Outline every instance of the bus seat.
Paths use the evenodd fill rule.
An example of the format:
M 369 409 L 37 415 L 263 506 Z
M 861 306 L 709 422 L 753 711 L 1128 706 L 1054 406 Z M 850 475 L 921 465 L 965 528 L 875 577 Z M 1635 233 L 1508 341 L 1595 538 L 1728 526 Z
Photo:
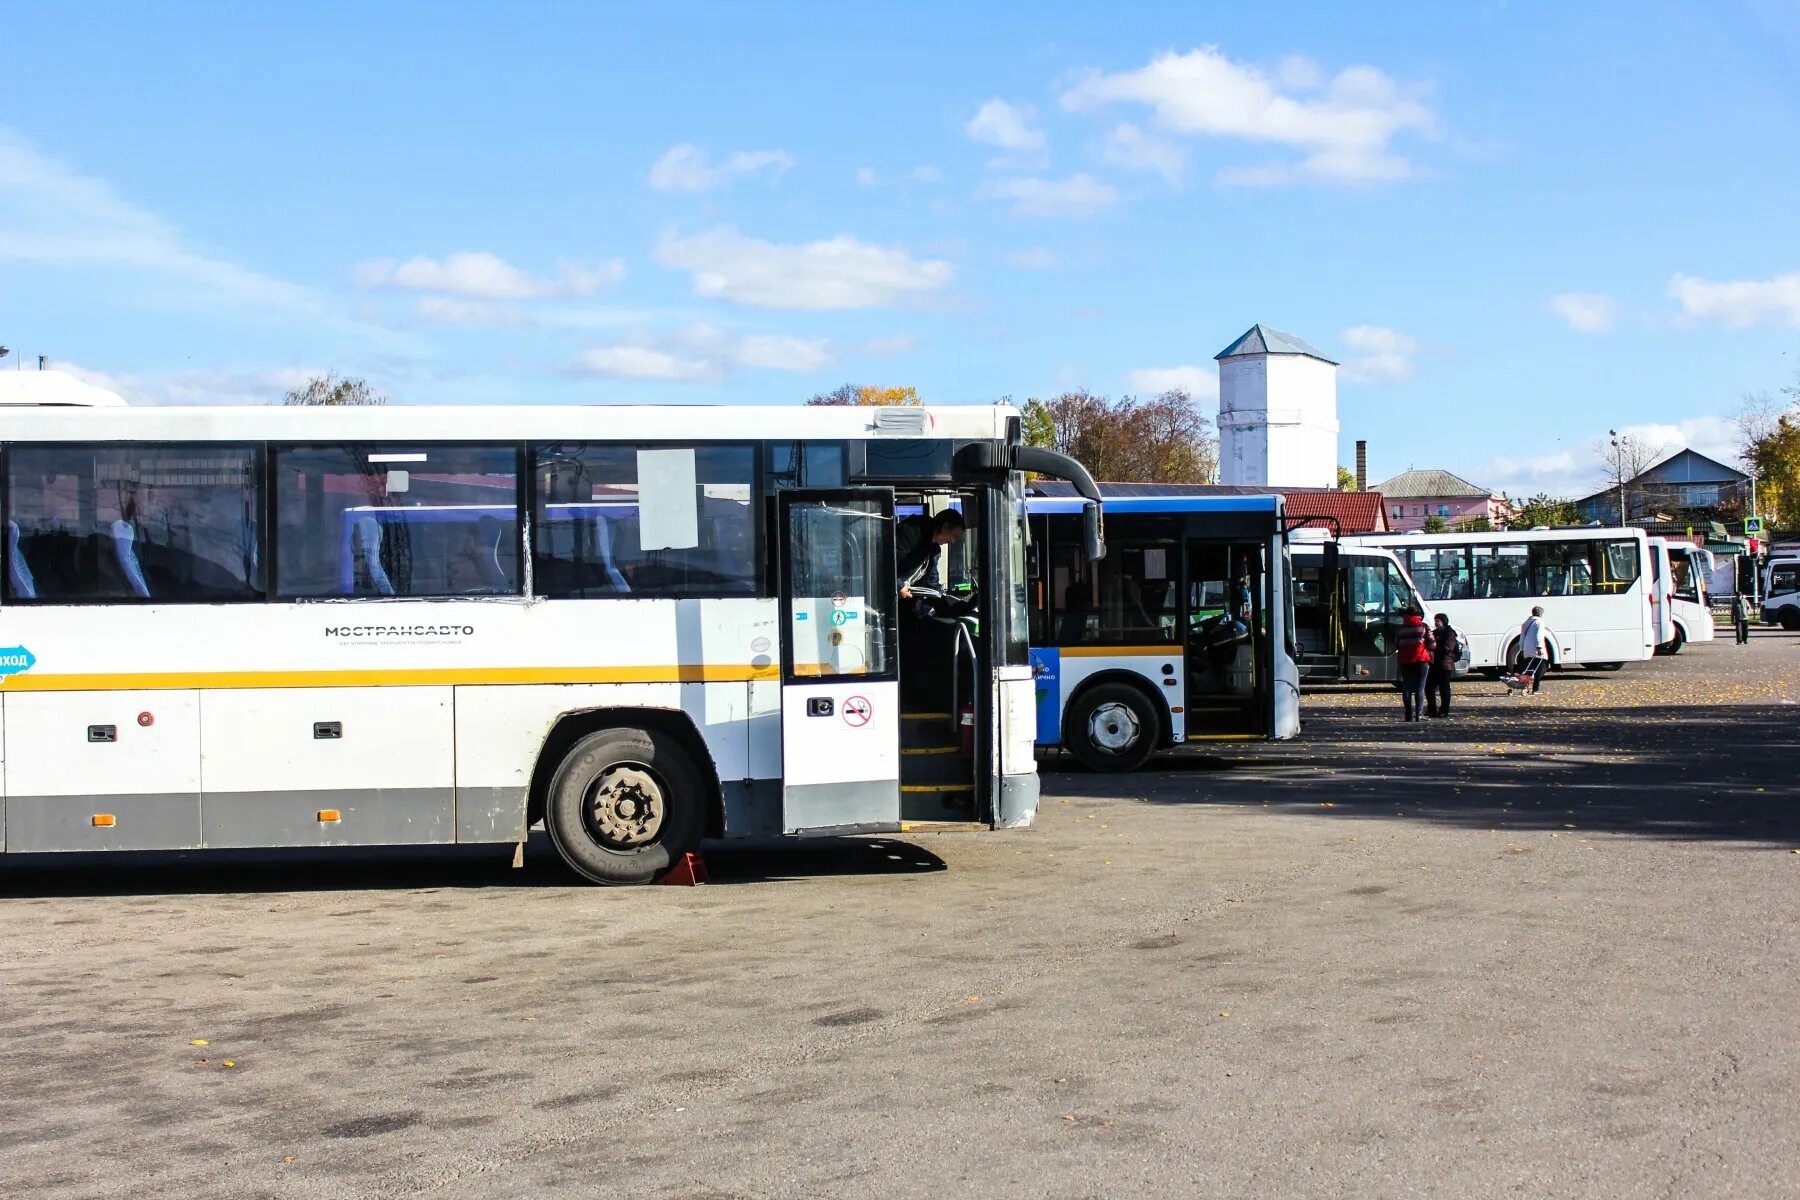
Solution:
M 115 559 L 127 585 L 134 594 L 142 598 L 150 598 L 150 592 L 147 581 L 139 564 L 135 548 L 135 527 L 129 522 L 122 519 L 111 522 L 109 529 Z
M 510 583 L 500 561 L 501 546 L 506 531 L 500 521 L 490 516 L 482 516 L 477 523 L 478 542 L 480 549 L 478 564 L 485 586 L 496 593 L 503 594 L 511 590 Z
M 17 523 L 9 520 L 6 524 L 6 532 L 9 579 L 14 597 L 22 599 L 35 599 L 37 595 L 34 577 L 20 547 L 20 530 Z
M 616 564 L 613 551 L 614 543 L 611 522 L 604 516 L 596 515 L 594 519 L 595 531 L 595 543 L 602 567 L 614 590 L 620 593 L 629 593 L 631 589 L 625 577 Z
M 365 516 L 357 519 L 355 526 L 357 540 L 368 574 L 371 585 L 379 595 L 395 596 L 395 589 L 381 561 L 382 534 L 379 523 L 374 517 Z

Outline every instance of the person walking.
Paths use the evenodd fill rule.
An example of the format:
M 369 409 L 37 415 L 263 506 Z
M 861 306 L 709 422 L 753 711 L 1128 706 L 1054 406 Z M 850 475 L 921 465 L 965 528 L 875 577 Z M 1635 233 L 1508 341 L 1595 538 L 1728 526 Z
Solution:
M 1748 598 L 1740 592 L 1735 595 L 1733 606 L 1733 618 L 1736 636 L 1736 643 L 1740 645 L 1747 644 L 1749 639 L 1751 612 Z
M 1549 631 L 1543 620 L 1544 610 L 1541 606 L 1533 606 L 1530 615 L 1520 628 L 1519 652 L 1525 663 L 1521 675 L 1531 678 L 1529 691 L 1534 694 L 1541 690 L 1541 678 L 1549 663 Z
M 1432 634 L 1434 649 L 1426 684 L 1426 715 L 1435 718 L 1446 718 L 1450 715 L 1451 697 L 1451 683 L 1462 649 L 1460 635 L 1450 624 L 1446 615 L 1439 613 L 1435 615 Z
M 1418 721 L 1424 712 L 1427 680 L 1434 656 L 1435 644 L 1432 632 L 1424 623 L 1423 614 L 1415 609 L 1407 612 L 1395 639 L 1397 663 L 1403 702 L 1404 720 L 1408 722 Z

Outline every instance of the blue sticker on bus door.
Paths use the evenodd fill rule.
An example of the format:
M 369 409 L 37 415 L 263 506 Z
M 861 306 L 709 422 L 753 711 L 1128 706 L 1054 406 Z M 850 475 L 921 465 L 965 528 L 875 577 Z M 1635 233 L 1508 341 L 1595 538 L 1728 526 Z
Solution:
M 22 646 L 0 648 L 0 678 L 27 671 L 33 667 L 37 661 L 32 653 Z
M 1060 690 L 1060 648 L 1030 648 L 1029 661 L 1033 670 L 1036 699 L 1037 723 L 1036 744 L 1050 746 L 1060 744 L 1061 695 Z

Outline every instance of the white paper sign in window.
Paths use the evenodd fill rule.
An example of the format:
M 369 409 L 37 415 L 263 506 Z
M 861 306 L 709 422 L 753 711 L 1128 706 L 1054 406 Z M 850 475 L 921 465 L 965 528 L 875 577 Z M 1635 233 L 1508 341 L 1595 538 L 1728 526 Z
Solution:
M 637 451 L 637 466 L 639 497 L 639 535 L 641 549 L 646 551 L 666 549 L 689 549 L 697 547 L 699 542 L 698 497 L 694 451 L 690 448 Z

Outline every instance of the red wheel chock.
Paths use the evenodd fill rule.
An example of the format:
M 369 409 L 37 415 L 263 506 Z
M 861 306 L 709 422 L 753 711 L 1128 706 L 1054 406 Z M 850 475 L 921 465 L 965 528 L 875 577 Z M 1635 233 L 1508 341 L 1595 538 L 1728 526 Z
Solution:
M 660 884 L 684 886 L 693 886 L 706 883 L 708 879 L 707 869 L 701 855 L 688 851 L 666 872 L 657 880 Z

